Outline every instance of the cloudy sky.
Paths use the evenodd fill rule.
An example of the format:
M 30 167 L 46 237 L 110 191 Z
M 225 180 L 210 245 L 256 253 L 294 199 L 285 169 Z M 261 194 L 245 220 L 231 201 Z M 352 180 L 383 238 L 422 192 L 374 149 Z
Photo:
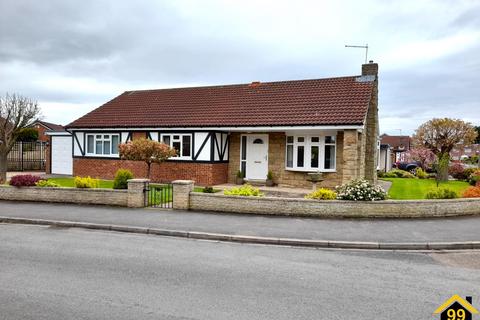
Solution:
M 139 89 L 239 83 L 327 77 L 359 74 L 364 57 L 363 49 L 346 49 L 345 44 L 369 44 L 369 58 L 380 64 L 380 131 L 392 134 L 410 133 L 423 122 L 433 117 L 456 117 L 480 125 L 480 1 L 368 1 L 244 0 L 240 1 L 214 0 L 191 1 L 183 0 L 158 1 L 148 0 L 124 1 L 83 0 L 79 1 L 53 0 L 46 1 L 0 0 L 0 91 L 19 93 L 38 100 L 42 108 L 44 120 L 64 124 L 68 123 L 126 90 Z

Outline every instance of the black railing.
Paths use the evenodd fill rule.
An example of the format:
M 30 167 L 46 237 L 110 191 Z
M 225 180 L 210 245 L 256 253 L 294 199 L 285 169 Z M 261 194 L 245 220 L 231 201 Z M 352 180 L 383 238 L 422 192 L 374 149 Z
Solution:
M 12 149 L 7 157 L 8 169 L 10 171 L 18 171 L 45 170 L 46 156 L 46 142 L 16 142 Z
M 158 208 L 172 208 L 173 198 L 173 189 L 171 184 L 149 184 L 147 191 L 148 192 L 147 196 L 148 206 Z

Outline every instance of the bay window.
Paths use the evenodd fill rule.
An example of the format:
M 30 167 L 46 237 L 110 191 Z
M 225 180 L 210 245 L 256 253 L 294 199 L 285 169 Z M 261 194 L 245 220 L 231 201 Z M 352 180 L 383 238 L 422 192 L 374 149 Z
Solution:
M 93 156 L 118 156 L 118 145 L 120 142 L 120 134 L 105 134 L 86 134 L 86 154 Z
M 336 167 L 335 159 L 336 157 L 336 137 L 333 135 L 324 136 L 318 135 L 290 135 L 286 137 L 286 169 L 296 171 L 335 171 Z
M 177 156 L 173 158 L 184 159 L 192 159 L 192 145 L 191 147 L 192 135 L 190 134 L 184 134 L 170 133 L 168 134 L 161 134 L 160 141 L 168 145 L 173 148 L 177 151 Z

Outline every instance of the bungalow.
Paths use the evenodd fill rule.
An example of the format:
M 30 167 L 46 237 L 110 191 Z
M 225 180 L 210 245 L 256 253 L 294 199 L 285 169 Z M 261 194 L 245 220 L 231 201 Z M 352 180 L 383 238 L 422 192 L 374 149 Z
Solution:
M 118 168 L 129 168 L 137 176 L 146 176 L 146 165 L 141 162 L 124 161 L 119 158 L 118 144 L 134 139 L 147 138 L 163 142 L 178 150 L 178 156 L 152 168 L 152 181 L 169 181 L 177 179 L 191 179 L 202 185 L 214 185 L 233 181 L 240 170 L 248 181 L 265 181 L 268 171 L 273 172 L 275 182 L 282 185 L 301 186 L 311 186 L 307 172 L 322 172 L 324 179 L 321 186 L 332 187 L 356 178 L 365 178 L 372 181 L 376 181 L 378 126 L 378 64 L 371 62 L 362 66 L 362 74 L 357 76 L 304 80 L 199 87 L 128 91 L 110 101 L 66 126 L 72 137 L 73 175 L 87 175 L 104 178 L 112 178 Z

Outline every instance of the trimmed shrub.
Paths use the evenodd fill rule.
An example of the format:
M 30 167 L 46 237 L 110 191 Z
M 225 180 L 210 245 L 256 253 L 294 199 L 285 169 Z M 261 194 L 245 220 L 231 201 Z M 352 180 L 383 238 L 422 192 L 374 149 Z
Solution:
M 245 184 L 240 187 L 236 187 L 229 189 L 225 189 L 224 192 L 225 195 L 240 196 L 248 196 L 261 197 L 265 195 L 259 191 L 259 189 L 254 187 L 249 184 Z
M 465 180 L 469 177 L 467 176 L 466 176 L 464 167 L 459 163 L 455 163 L 451 165 L 448 170 L 449 175 L 458 180 Z
M 420 179 L 427 179 L 429 176 L 428 175 L 422 168 L 418 167 L 415 172 L 415 176 Z
M 205 193 L 215 193 L 215 192 L 214 188 L 210 186 L 207 186 L 203 188 L 202 192 Z
M 415 175 L 411 174 L 410 172 L 399 169 L 394 169 L 390 171 L 383 174 L 383 177 L 386 178 L 416 178 Z
M 41 187 L 61 187 L 60 185 L 54 182 L 53 182 L 46 180 L 39 180 L 36 184 L 36 186 Z
M 468 181 L 472 174 L 474 174 L 478 168 L 466 168 L 464 171 L 465 180 L 467 180 Z
M 334 191 L 324 188 L 320 188 L 305 196 L 305 199 L 327 200 L 335 200 L 337 196 L 337 195 Z
M 34 128 L 24 128 L 22 129 L 21 129 L 18 136 L 17 137 L 17 141 L 26 142 L 34 142 L 38 140 L 39 136 L 38 130 Z
M 133 174 L 130 170 L 124 169 L 120 169 L 116 172 L 113 184 L 113 189 L 127 189 L 128 187 L 128 183 L 126 182 L 130 179 L 133 179 Z
M 465 190 L 462 195 L 465 198 L 480 198 L 480 186 L 476 186 L 478 187 L 470 187 Z
M 37 182 L 41 180 L 41 177 L 27 174 L 25 175 L 16 175 L 11 178 L 9 182 L 10 185 L 13 186 L 18 187 L 22 187 L 35 186 Z
M 364 201 L 372 201 L 385 200 L 388 196 L 382 187 L 373 185 L 369 182 L 365 180 L 352 180 L 352 181 L 336 188 L 337 198 L 341 200 Z
M 473 186 L 477 186 L 480 185 L 480 169 L 476 169 L 473 173 L 472 172 L 468 178 L 468 182 Z
M 80 177 L 78 176 L 74 178 L 74 184 L 76 188 L 98 188 L 99 186 L 99 179 L 95 179 L 90 177 L 91 176 L 84 177 Z
M 426 199 L 451 199 L 458 198 L 458 197 L 457 193 L 453 190 L 446 187 L 442 187 L 438 188 L 429 190 L 426 195 Z

